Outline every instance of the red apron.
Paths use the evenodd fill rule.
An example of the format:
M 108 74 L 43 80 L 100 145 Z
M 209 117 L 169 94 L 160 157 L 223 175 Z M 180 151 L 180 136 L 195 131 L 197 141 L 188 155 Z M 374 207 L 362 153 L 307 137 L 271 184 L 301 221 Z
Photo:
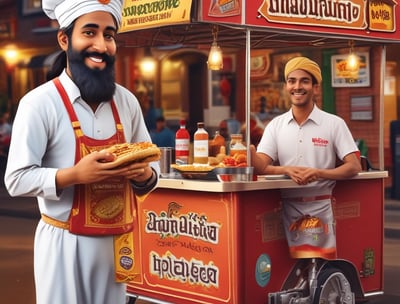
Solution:
M 130 273 L 125 275 L 119 273 L 133 270 L 134 263 L 133 254 L 133 236 L 131 232 L 133 229 L 135 197 L 131 186 L 128 180 L 123 177 L 112 177 L 99 182 L 89 184 L 75 185 L 74 198 L 69 220 L 69 231 L 74 234 L 89 235 L 115 235 L 114 243 L 116 274 L 117 281 L 126 281 L 131 280 L 134 274 Z M 97 140 L 84 135 L 81 129 L 79 121 L 66 92 L 59 79 L 57 78 L 53 80 L 57 89 L 61 96 L 70 118 L 76 139 L 75 164 L 84 156 L 94 151 L 99 151 L 108 147 L 114 144 L 125 142 L 123 128 L 114 101 L 111 104 L 113 114 L 116 125 L 116 133 L 108 139 L 102 140 Z

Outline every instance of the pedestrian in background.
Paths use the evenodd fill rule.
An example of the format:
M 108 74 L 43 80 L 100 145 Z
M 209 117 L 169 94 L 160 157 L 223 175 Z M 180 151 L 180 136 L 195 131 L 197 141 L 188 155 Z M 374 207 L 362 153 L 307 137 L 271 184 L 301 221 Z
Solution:
M 9 145 L 10 144 L 12 127 L 9 121 L 9 114 L 10 113 L 6 112 L 0 114 L 0 149 L 1 147 L 0 156 L 3 157 L 7 157 L 8 153 Z
M 291 110 L 273 119 L 266 127 L 257 149 L 253 146 L 250 147 L 252 163 L 257 174 L 285 174 L 302 187 L 286 188 L 281 190 L 284 226 L 291 256 L 295 258 L 316 258 L 335 259 L 337 255 L 336 248 L 335 223 L 332 207 L 332 193 L 336 180 L 351 178 L 362 170 L 358 156 L 359 151 L 349 130 L 343 119 L 319 109 L 315 103 L 315 96 L 320 93 L 320 86 L 322 79 L 321 71 L 317 63 L 305 57 L 296 57 L 287 62 L 285 69 L 285 87 L 290 97 L 291 103 Z M 337 159 L 341 160 L 341 164 L 336 166 Z
M 157 145 L 159 147 L 175 147 L 175 134 L 166 124 L 165 117 L 161 116 L 156 118 L 156 128 L 150 133 L 152 138 L 153 143 Z
M 99 1 L 95 0 L 43 0 L 42 6 L 46 14 L 52 19 L 57 19 L 60 26 L 57 35 L 59 45 L 63 51 L 56 62 L 61 64 L 62 70 L 55 69 L 50 74 L 57 77 L 28 93 L 21 99 L 14 122 L 8 163 L 5 176 L 6 187 L 12 196 L 36 196 L 42 216 L 35 233 L 34 252 L 34 269 L 37 304 L 124 304 L 126 300 L 126 287 L 118 271 L 122 268 L 132 266 L 134 260 L 127 256 L 126 265 L 119 265 L 115 260 L 121 239 L 129 236 L 133 228 L 135 203 L 133 192 L 137 195 L 143 195 L 154 189 L 158 181 L 159 169 L 158 163 L 141 162 L 118 167 L 112 164 L 116 156 L 105 151 L 105 147 L 124 142 L 151 142 L 138 101 L 128 90 L 115 83 L 114 74 L 114 64 L 116 53 L 116 35 L 121 22 L 122 0 Z

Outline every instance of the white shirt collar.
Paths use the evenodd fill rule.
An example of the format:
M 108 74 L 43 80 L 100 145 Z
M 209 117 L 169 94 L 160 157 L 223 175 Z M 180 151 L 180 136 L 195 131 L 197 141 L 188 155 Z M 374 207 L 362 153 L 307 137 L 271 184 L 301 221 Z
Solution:
M 312 111 L 309 115 L 307 119 L 307 121 L 311 120 L 312 121 L 318 125 L 322 124 L 321 123 L 321 111 L 315 103 Z M 286 113 L 288 114 L 286 118 L 286 123 L 289 124 L 290 122 L 295 120 L 293 114 L 292 109 L 291 109 Z
M 60 81 L 62 84 L 71 102 L 72 103 L 73 103 L 81 97 L 80 90 L 68 75 L 66 72 L 65 68 L 64 70 L 59 77 Z

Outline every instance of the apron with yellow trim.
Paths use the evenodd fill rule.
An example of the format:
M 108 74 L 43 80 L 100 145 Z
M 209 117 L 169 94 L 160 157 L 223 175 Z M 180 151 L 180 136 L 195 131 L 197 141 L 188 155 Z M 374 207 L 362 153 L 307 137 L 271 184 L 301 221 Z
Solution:
M 74 234 L 99 236 L 104 235 L 114 235 L 114 249 L 116 282 L 126 282 L 132 280 L 136 274 L 132 272 L 134 268 L 133 233 L 135 197 L 131 186 L 128 180 L 123 177 L 111 177 L 96 183 L 75 185 L 74 198 L 69 220 L 69 231 Z M 76 139 L 75 160 L 75 164 L 86 155 L 94 151 L 99 151 L 118 143 L 123 143 L 125 140 L 123 129 L 114 101 L 111 102 L 112 113 L 116 124 L 116 133 L 108 139 L 98 140 L 84 135 L 81 129 L 79 121 L 66 92 L 59 79 L 57 78 L 53 80 L 66 108 L 70 118 Z

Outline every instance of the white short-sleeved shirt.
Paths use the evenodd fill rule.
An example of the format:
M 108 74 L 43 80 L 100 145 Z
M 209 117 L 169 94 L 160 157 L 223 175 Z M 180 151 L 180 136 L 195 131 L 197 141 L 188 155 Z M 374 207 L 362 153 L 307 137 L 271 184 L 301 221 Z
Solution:
M 354 140 L 346 124 L 343 119 L 335 115 L 322 111 L 315 105 L 306 122 L 300 125 L 295 121 L 291 110 L 273 119 L 266 127 L 261 140 L 256 151 L 266 154 L 283 166 L 299 166 L 319 168 L 334 168 L 338 157 L 341 161 L 348 154 L 358 150 Z M 335 180 L 322 180 L 311 183 L 307 186 L 291 189 L 282 189 L 282 197 L 295 197 L 314 196 L 331 194 L 335 184 Z

